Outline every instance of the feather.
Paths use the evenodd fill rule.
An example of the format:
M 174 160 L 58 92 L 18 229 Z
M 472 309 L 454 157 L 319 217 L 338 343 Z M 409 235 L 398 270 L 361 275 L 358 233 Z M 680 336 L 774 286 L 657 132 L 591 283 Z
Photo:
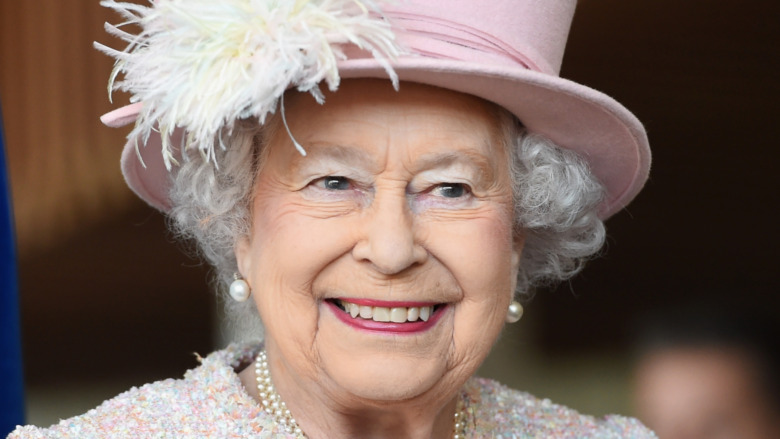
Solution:
M 163 156 L 167 169 L 176 164 L 170 137 L 174 130 L 182 128 L 187 131 L 185 148 L 196 148 L 209 160 L 215 160 L 214 147 L 224 148 L 223 136 L 231 132 L 236 120 L 254 117 L 262 124 L 269 114 L 275 112 L 280 98 L 290 86 L 309 93 L 322 103 L 324 97 L 319 87 L 322 82 L 333 92 L 339 87 L 338 60 L 345 59 L 344 45 L 352 44 L 372 54 L 387 72 L 396 88 L 399 80 L 389 63 L 404 51 L 396 42 L 389 23 L 373 0 L 156 0 L 148 6 L 105 0 L 100 4 L 116 11 L 127 21 L 118 25 L 107 25 L 108 32 L 128 42 L 128 46 L 121 52 L 96 43 L 98 49 L 116 59 L 108 89 L 130 92 L 132 102 L 144 102 L 130 137 L 145 142 L 153 130 L 158 129 L 162 138 Z M 133 25 L 140 26 L 140 32 L 135 36 L 119 28 Z

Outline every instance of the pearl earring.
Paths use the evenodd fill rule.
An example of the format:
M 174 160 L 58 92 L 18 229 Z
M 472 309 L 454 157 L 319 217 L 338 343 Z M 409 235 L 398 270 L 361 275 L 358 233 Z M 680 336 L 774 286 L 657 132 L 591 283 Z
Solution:
M 518 301 L 514 301 L 509 305 L 506 317 L 506 323 L 514 323 L 520 320 L 523 314 L 524 310 L 522 305 Z
M 249 297 L 251 293 L 251 290 L 247 282 L 243 279 L 239 273 L 234 273 L 234 280 L 231 284 L 229 288 L 229 294 L 235 301 L 242 302 L 246 301 Z

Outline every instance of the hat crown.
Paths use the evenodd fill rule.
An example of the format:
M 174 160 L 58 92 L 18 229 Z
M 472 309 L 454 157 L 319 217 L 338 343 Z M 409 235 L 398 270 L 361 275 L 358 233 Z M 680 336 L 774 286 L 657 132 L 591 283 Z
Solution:
M 503 65 L 519 65 L 528 69 L 554 75 L 559 74 L 564 51 L 577 0 L 405 0 L 382 5 L 382 10 L 393 23 L 400 41 L 415 53 L 428 57 Z

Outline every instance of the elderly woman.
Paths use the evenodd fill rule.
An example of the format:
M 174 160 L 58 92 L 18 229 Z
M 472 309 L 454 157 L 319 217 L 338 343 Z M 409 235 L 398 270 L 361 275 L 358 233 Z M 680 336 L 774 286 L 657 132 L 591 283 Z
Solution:
M 137 36 L 109 26 L 110 31 L 131 43 L 122 53 L 100 46 L 117 59 L 113 87 L 130 92 L 134 103 L 103 118 L 112 127 L 135 121 L 123 155 L 122 168 L 130 186 L 151 205 L 169 214 L 176 232 L 195 241 L 217 271 L 222 287 L 232 297 L 235 319 L 261 318 L 265 329 L 264 343 L 234 345 L 212 354 L 182 379 L 159 382 L 121 394 L 86 414 L 47 429 L 21 427 L 10 437 L 307 437 L 311 438 L 590 437 L 655 437 L 635 420 L 615 416 L 600 420 L 473 376 L 507 322 L 518 321 L 523 309 L 516 300 L 535 284 L 570 277 L 604 242 L 603 219 L 622 208 L 642 188 L 649 165 L 649 152 L 642 125 L 626 110 L 606 95 L 557 77 L 575 0 L 406 1 L 375 4 L 367 0 L 185 0 L 157 0 L 150 7 L 103 1 L 142 29 Z

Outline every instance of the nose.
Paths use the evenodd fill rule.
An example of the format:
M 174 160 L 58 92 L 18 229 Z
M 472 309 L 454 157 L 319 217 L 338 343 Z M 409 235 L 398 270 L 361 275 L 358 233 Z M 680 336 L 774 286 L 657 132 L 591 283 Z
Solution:
M 357 242 L 352 251 L 353 256 L 356 260 L 370 263 L 379 272 L 386 275 L 401 273 L 408 268 L 425 262 L 428 256 L 428 252 L 417 240 L 414 228 L 414 218 L 404 195 L 394 196 L 376 196 L 373 201 L 365 219 L 361 226 L 362 230 L 361 239 Z

